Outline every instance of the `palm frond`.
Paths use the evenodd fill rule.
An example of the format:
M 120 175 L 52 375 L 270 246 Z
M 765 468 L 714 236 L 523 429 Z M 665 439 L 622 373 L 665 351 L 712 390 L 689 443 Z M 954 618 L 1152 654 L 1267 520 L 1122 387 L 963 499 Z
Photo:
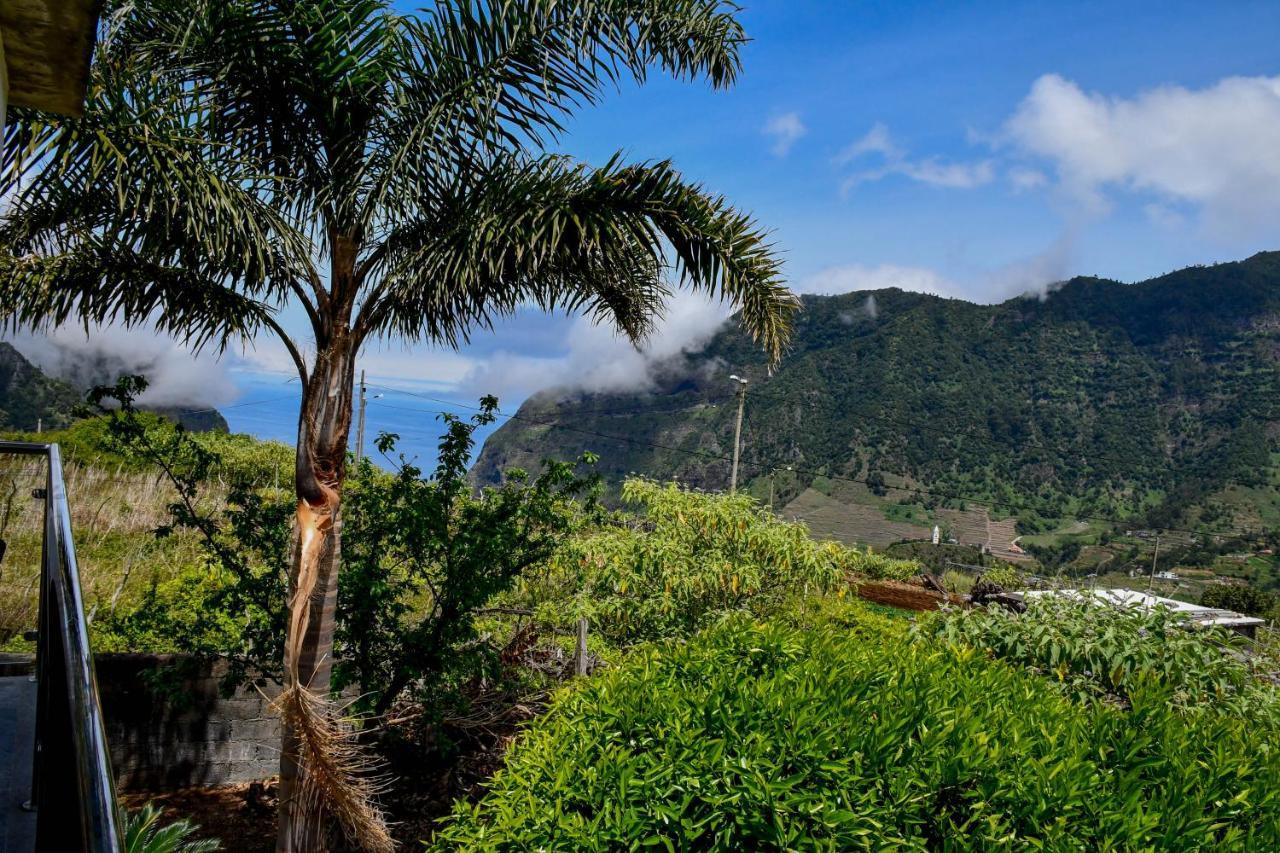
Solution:
M 673 284 L 705 292 L 740 306 L 743 325 L 776 358 L 783 349 L 798 302 L 781 281 L 778 261 L 754 222 L 719 198 L 683 181 L 669 163 L 626 165 L 617 159 L 595 170 L 551 155 L 540 159 L 500 158 L 451 187 L 428 214 L 389 233 L 365 273 L 377 284 L 369 289 L 357 326 L 358 334 L 393 334 L 453 344 L 527 302 L 549 309 L 587 310 L 599 319 L 609 319 L 634 340 L 643 338 Z
M 273 322 L 272 308 L 219 281 L 201 278 L 187 267 L 165 266 L 143 256 L 122 251 L 119 245 L 86 241 L 57 255 L 0 256 L 0 326 L 43 329 L 70 323 L 103 324 L 119 320 L 127 327 L 146 323 L 197 348 L 210 344 L 220 349 L 236 338 L 247 338 Z
M 443 176 L 469 171 L 477 154 L 484 157 L 494 149 L 519 150 L 530 143 L 540 146 L 563 130 L 562 122 L 574 109 L 597 101 L 605 88 L 619 84 L 625 76 L 642 82 L 654 65 L 683 80 L 704 77 L 717 88 L 730 86 L 741 69 L 740 50 L 746 39 L 733 4 L 719 0 L 528 0 L 518 3 L 439 2 L 422 18 L 401 21 L 406 42 L 396 54 L 402 65 L 394 79 L 391 100 L 395 107 L 376 121 L 368 166 L 370 194 L 364 209 L 367 224 L 386 208 L 413 216 L 412 206 Z

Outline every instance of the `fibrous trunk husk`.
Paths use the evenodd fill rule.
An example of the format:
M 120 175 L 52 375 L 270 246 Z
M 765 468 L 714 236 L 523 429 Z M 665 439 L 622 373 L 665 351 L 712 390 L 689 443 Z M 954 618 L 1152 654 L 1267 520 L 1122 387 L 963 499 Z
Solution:
M 373 763 L 356 742 L 357 733 L 328 699 L 331 650 L 340 542 L 340 492 L 350 420 L 351 364 L 338 353 L 328 353 L 317 359 L 316 372 L 305 390 L 299 430 L 297 473 L 298 501 L 286 642 L 284 690 L 273 704 L 283 723 L 278 851 L 312 853 L 329 848 L 329 830 L 335 820 L 350 844 L 375 853 L 395 849 L 386 823 L 375 803 L 380 785 L 372 773 Z

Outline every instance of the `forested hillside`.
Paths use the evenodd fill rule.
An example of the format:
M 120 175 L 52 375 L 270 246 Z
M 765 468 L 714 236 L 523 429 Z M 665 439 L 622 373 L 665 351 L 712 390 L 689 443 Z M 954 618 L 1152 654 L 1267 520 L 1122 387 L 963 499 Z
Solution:
M 487 441 L 472 477 L 491 483 L 501 469 L 589 449 L 601 454 L 600 470 L 613 483 L 632 471 L 714 490 L 728 486 L 734 416 L 731 372 L 749 377 L 740 479 L 757 497 L 768 498 L 772 478 L 776 504 L 800 516 L 840 515 L 851 505 L 915 529 L 972 523 L 954 513 L 982 508 L 981 525 L 1016 515 L 1021 533 L 1054 529 L 1061 521 L 1100 516 L 1149 526 L 1255 530 L 1277 525 L 1276 455 L 1280 412 L 1280 253 L 1261 253 L 1241 262 L 1190 268 L 1137 284 L 1075 277 L 1047 295 L 986 306 L 892 289 L 806 299 L 790 352 L 770 376 L 764 355 L 730 323 L 700 353 L 664 365 L 652 388 L 642 393 L 592 394 L 552 389 L 537 395 Z
M 75 407 L 83 397 L 69 384 L 46 376 L 7 342 L 0 341 L 0 430 L 34 431 L 39 425 L 53 430 L 65 426 L 72 420 Z

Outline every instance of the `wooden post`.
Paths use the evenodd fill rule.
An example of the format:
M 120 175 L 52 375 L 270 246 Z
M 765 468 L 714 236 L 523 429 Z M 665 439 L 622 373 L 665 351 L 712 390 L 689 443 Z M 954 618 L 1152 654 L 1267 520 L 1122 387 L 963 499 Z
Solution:
M 575 662 L 576 674 L 584 677 L 587 673 L 587 649 L 588 621 L 586 617 L 580 617 L 577 621 L 577 638 L 575 656 Z

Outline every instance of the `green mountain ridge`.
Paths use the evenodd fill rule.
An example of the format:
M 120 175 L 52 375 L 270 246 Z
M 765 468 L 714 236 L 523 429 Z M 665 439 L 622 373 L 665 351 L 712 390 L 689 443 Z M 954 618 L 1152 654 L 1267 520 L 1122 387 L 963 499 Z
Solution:
M 765 500 L 772 485 L 776 505 L 798 515 L 874 506 L 886 522 L 900 522 L 916 531 L 962 523 L 944 514 L 984 505 L 987 526 L 1013 516 L 1023 534 L 1052 529 L 1064 520 L 1103 518 L 1134 525 L 1255 532 L 1280 526 L 1280 253 L 1268 251 L 1239 262 L 1189 268 L 1136 284 L 1086 277 L 1072 278 L 1041 298 L 1021 297 L 990 306 L 893 289 L 805 298 L 788 355 L 771 372 L 761 351 L 730 322 L 701 351 L 659 366 L 650 389 L 639 393 L 588 393 L 551 389 L 531 397 L 485 444 L 472 475 L 478 484 L 494 482 L 507 467 L 535 468 L 544 457 L 569 457 L 587 448 L 600 454 L 600 471 L 611 485 L 633 472 L 707 489 L 727 488 L 735 410 L 729 373 L 749 376 L 740 479 L 743 487 Z

